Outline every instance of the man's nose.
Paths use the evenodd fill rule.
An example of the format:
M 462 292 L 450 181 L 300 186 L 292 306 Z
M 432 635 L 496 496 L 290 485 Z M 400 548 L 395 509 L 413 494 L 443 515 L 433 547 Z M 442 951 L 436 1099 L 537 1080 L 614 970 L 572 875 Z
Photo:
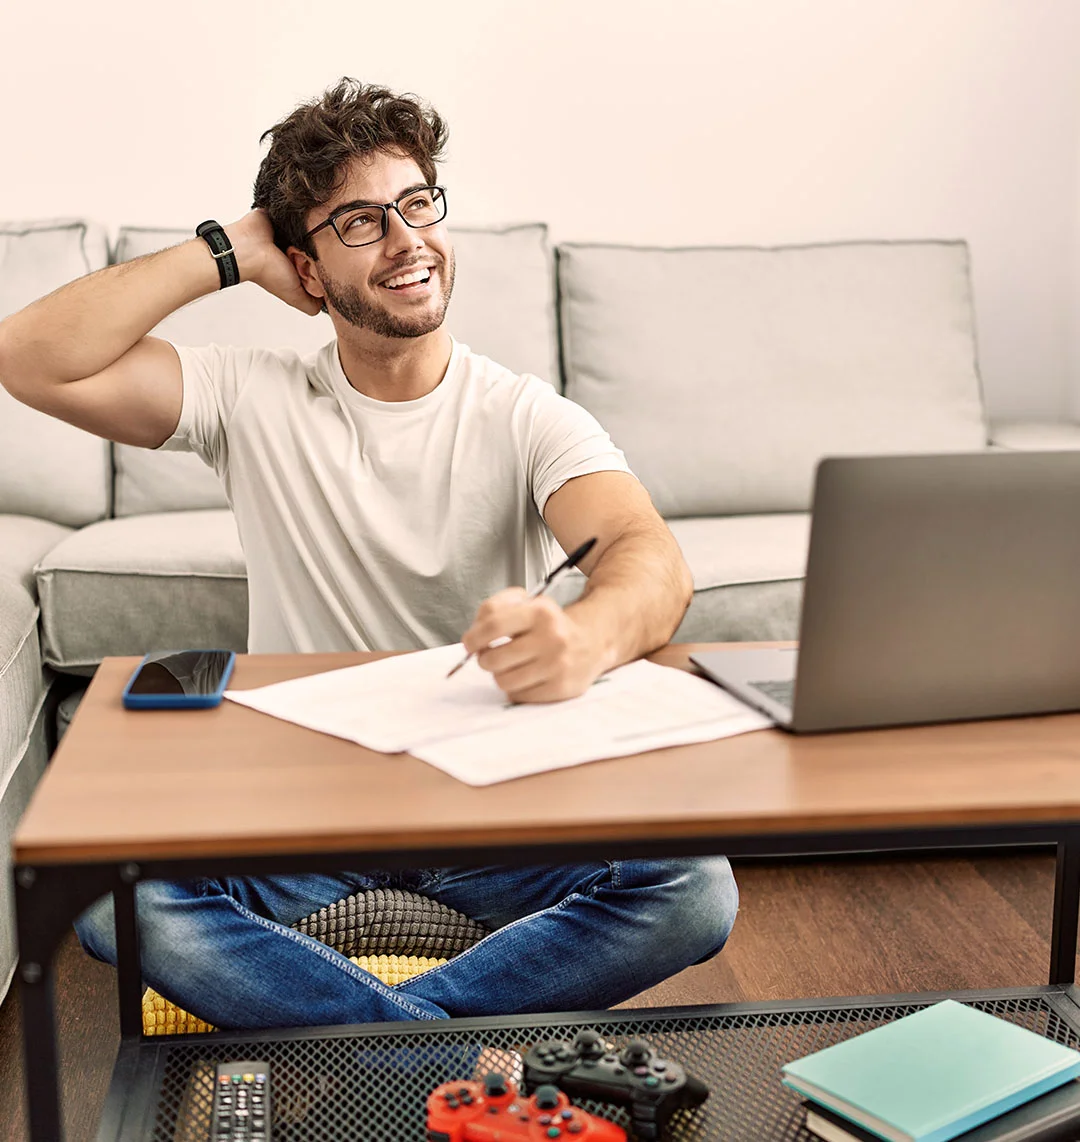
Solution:
M 424 244 L 421 230 L 408 226 L 396 208 L 390 208 L 387 212 L 387 233 L 384 241 L 386 254 L 393 259 L 408 251 L 422 248 Z

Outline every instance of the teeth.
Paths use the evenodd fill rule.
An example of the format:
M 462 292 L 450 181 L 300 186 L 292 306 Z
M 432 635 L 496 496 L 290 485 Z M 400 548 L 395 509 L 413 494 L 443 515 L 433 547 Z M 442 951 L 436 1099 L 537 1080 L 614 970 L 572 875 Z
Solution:
M 427 280 L 431 274 L 427 268 L 407 274 L 398 276 L 383 283 L 384 287 L 391 288 L 415 282 Z

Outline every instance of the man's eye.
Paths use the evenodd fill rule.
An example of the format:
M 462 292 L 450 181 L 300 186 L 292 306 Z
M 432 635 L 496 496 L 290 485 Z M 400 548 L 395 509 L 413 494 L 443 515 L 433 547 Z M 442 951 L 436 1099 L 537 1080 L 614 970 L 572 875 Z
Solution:
M 346 216 L 340 223 L 344 229 L 347 229 L 374 224 L 375 220 L 373 215 L 369 213 L 360 213 L 358 214 Z
M 431 196 L 426 194 L 421 194 L 409 200 L 406 205 L 406 209 L 412 211 L 429 209 L 431 206 Z

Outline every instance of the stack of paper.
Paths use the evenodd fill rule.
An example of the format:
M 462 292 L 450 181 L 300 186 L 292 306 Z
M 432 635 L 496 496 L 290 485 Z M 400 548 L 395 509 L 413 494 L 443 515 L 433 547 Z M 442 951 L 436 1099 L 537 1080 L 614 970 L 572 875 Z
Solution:
M 460 643 L 247 690 L 226 692 L 226 698 L 270 715 L 383 752 L 408 752 L 469 784 L 483 785 L 603 758 L 730 736 L 771 726 L 770 720 L 700 677 L 640 660 L 608 672 L 580 697 L 556 703 L 510 703 L 489 674 L 472 660 L 450 680 L 445 675 L 466 653 Z

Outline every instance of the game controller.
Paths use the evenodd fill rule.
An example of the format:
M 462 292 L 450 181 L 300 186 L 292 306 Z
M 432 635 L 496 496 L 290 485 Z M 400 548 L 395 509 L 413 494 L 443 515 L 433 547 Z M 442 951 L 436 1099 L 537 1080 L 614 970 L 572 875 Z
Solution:
M 531 1097 L 519 1093 L 514 1083 L 497 1072 L 490 1072 L 482 1082 L 448 1082 L 437 1087 L 427 1099 L 427 1142 L 511 1142 L 516 1138 L 528 1142 L 556 1139 L 572 1142 L 626 1142 L 626 1133 L 620 1126 L 571 1105 L 569 1098 L 554 1085 L 540 1084 Z
M 573 1041 L 545 1041 L 537 1044 L 525 1054 L 523 1086 L 529 1092 L 543 1085 L 554 1085 L 572 1097 L 585 1097 L 626 1106 L 630 1112 L 634 1134 L 642 1140 L 658 1140 L 677 1109 L 697 1107 L 709 1097 L 708 1087 L 678 1064 L 658 1057 L 654 1049 L 644 1040 L 634 1038 L 618 1053 L 594 1031 L 582 1030 Z

